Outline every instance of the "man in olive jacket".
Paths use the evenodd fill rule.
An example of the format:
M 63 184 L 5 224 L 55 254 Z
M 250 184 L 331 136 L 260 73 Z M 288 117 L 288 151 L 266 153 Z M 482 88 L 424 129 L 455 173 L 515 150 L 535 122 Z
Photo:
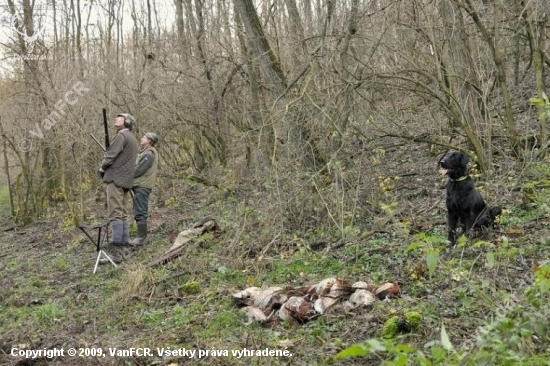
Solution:
M 158 153 L 155 147 L 159 139 L 157 134 L 153 132 L 148 132 L 140 139 L 140 144 L 142 148 L 137 160 L 135 169 L 133 186 L 134 200 L 133 212 L 137 225 L 137 231 L 138 237 L 130 242 L 131 245 L 141 245 L 145 244 L 148 230 L 147 222 L 148 216 L 148 203 L 150 194 L 155 185 L 159 158 Z
M 134 118 L 129 114 L 120 114 L 116 117 L 115 124 L 116 134 L 105 153 L 100 167 L 99 172 L 107 186 L 107 196 L 108 216 L 112 226 L 113 246 L 121 247 L 128 245 L 129 241 L 127 199 L 127 193 L 132 189 L 135 167 L 135 162 L 138 152 L 138 143 L 131 131 L 134 123 Z

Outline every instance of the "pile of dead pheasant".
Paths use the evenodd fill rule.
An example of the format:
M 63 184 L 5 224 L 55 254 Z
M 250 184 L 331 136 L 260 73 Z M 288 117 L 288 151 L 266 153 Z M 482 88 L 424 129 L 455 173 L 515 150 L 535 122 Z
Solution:
M 387 283 L 380 285 L 368 284 L 362 281 L 351 284 L 347 281 L 333 278 L 327 278 L 313 285 L 299 288 L 285 287 L 273 287 L 265 288 L 251 287 L 236 293 L 232 295 L 238 304 L 244 308 L 240 309 L 248 316 L 247 324 L 257 321 L 264 323 L 276 320 L 289 320 L 303 323 L 330 311 L 338 309 L 349 311 L 362 306 L 368 306 L 378 300 L 383 300 L 395 297 L 399 294 L 399 286 L 395 283 Z

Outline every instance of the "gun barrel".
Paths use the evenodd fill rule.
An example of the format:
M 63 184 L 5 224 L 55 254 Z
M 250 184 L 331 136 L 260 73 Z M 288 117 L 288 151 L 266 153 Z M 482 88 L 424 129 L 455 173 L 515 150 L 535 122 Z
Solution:
M 90 135 L 95 142 L 101 147 L 103 151 L 106 151 L 106 149 L 93 134 L 90 134 Z
M 109 140 L 109 130 L 107 118 L 107 113 L 106 108 L 103 108 L 102 113 L 103 111 L 103 119 L 105 138 L 105 149 L 109 148 L 110 141 Z

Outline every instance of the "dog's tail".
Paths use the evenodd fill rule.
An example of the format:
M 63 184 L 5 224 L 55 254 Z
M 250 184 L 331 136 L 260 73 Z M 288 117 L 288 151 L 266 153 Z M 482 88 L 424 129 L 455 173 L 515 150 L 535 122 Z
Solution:
M 492 207 L 489 212 L 491 223 L 493 226 L 497 220 L 498 216 L 500 216 L 502 213 L 502 208 L 498 207 Z

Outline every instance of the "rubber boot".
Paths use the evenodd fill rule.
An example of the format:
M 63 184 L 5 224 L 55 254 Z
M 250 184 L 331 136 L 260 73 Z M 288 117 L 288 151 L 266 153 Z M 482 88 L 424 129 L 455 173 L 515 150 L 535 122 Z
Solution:
M 124 222 L 121 220 L 113 220 L 112 222 L 111 220 L 112 236 L 112 242 L 113 246 L 122 246 L 123 244 L 123 240 Z
M 126 259 L 125 256 L 126 255 L 124 246 L 128 244 L 123 242 L 124 228 L 124 220 L 115 220 L 111 222 L 113 239 L 111 253 L 111 257 L 115 263 L 120 263 Z
M 125 246 L 129 245 L 129 224 L 127 220 L 123 220 L 123 224 L 122 239 L 121 243 Z
M 130 245 L 138 246 L 143 245 L 145 244 L 147 236 L 148 229 L 147 225 L 147 221 L 143 220 L 145 221 L 138 221 L 137 224 L 137 233 L 138 237 L 130 242 Z

